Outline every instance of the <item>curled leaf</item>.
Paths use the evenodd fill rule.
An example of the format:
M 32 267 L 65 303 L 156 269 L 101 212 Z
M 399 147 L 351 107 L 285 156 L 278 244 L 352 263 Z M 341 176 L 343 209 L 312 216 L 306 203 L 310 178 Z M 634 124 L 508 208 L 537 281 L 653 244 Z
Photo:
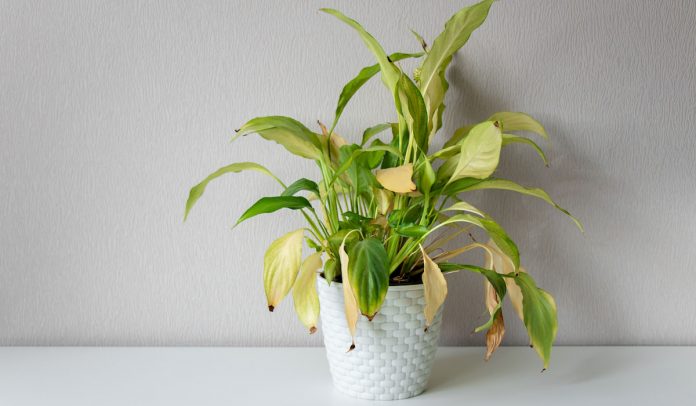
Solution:
M 493 323 L 486 333 L 486 343 L 487 349 L 486 354 L 484 359 L 488 361 L 494 352 L 500 345 L 502 341 L 505 331 L 504 321 L 503 316 L 502 310 L 498 310 L 495 315 Z
M 425 306 L 424 310 L 426 321 L 426 331 L 430 325 L 438 311 L 444 302 L 447 295 L 447 284 L 445 279 L 437 264 L 428 256 L 422 246 L 420 246 L 421 252 L 423 257 L 424 267 L 422 278 L 425 294 Z
M 307 257 L 300 267 L 299 273 L 292 289 L 292 294 L 295 310 L 300 320 L 308 329 L 311 335 L 316 331 L 316 326 L 319 315 L 320 307 L 318 293 L 316 287 L 317 272 L 322 267 L 321 252 L 317 252 Z
M 350 279 L 348 274 L 349 258 L 345 250 L 345 241 L 348 236 L 346 235 L 339 248 L 339 255 L 341 266 L 341 274 L 343 287 L 344 301 L 344 305 L 347 324 L 352 338 L 352 342 L 348 352 L 355 348 L 355 335 L 358 318 L 360 314 L 357 301 L 350 283 Z
M 408 193 L 416 190 L 416 184 L 412 181 L 413 171 L 413 164 L 409 163 L 404 165 L 392 168 L 383 169 L 376 171 L 376 180 L 386 189 L 398 193 Z
M 284 297 L 288 294 L 294 283 L 300 266 L 304 229 L 298 229 L 283 236 L 274 241 L 269 247 L 264 256 L 264 269 L 263 276 L 265 293 L 266 293 L 269 311 L 272 311 Z

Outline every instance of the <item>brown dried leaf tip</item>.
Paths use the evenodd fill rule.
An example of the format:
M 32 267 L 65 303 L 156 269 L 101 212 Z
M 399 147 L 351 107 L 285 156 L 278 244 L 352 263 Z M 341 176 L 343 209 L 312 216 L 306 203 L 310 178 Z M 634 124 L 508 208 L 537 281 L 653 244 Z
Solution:
M 310 335 L 316 333 L 317 329 L 315 326 L 313 326 L 309 329 L 309 333 Z
M 275 307 L 273 305 L 269 305 L 268 308 L 269 311 L 272 312 L 273 312 Z
M 355 349 L 355 343 L 353 342 L 349 348 L 346 352 L 346 353 L 350 352 Z

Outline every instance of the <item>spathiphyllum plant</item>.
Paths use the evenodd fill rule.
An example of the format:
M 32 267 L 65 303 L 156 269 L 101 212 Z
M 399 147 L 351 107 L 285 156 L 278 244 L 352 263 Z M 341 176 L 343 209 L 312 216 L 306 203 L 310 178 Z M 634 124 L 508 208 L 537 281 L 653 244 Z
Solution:
M 485 280 L 485 304 L 490 316 L 476 331 L 486 331 L 487 359 L 500 344 L 505 330 L 501 306 L 506 295 L 526 328 L 532 345 L 547 367 L 557 329 L 556 305 L 551 295 L 538 287 L 520 263 L 518 247 L 502 227 L 483 210 L 466 202 L 468 192 L 486 189 L 501 189 L 539 198 L 569 216 L 582 229 L 581 224 L 540 189 L 523 186 L 511 180 L 494 177 L 503 147 L 527 146 L 546 163 L 547 157 L 537 142 L 519 133 L 532 133 L 546 140 L 547 134 L 540 122 L 520 112 L 496 112 L 480 123 L 465 123 L 451 134 L 444 134 L 446 141 L 440 150 L 430 149 L 442 126 L 445 95 L 449 86 L 445 75 L 454 55 L 485 20 L 493 1 L 487 0 L 456 12 L 430 46 L 416 33 L 422 51 L 388 53 L 359 23 L 332 9 L 321 9 L 355 30 L 377 62 L 360 70 L 342 89 L 331 125 L 318 124 L 316 132 L 293 118 L 282 116 L 255 117 L 236 130 L 235 139 L 253 134 L 281 145 L 290 153 L 317 163 L 317 176 L 286 183 L 259 163 L 241 162 L 222 167 L 191 189 L 186 206 L 186 217 L 209 183 L 224 174 L 253 170 L 272 177 L 279 185 L 278 195 L 262 197 L 242 214 L 236 224 L 261 214 L 289 209 L 304 217 L 307 226 L 281 236 L 270 245 L 264 257 L 263 283 L 271 312 L 291 291 L 297 316 L 312 334 L 316 329 L 320 305 L 317 290 L 317 274 L 323 277 L 318 283 L 341 283 L 347 324 L 353 338 L 361 315 L 371 320 L 379 313 L 390 286 L 423 284 L 425 300 L 424 313 L 426 331 L 447 296 L 446 274 L 463 270 L 480 274 Z M 349 138 L 361 140 L 352 144 L 335 132 L 342 114 L 352 97 L 368 81 L 378 74 L 393 100 L 395 114 L 393 122 L 378 123 Z M 457 262 L 458 255 L 477 249 L 483 254 L 483 266 Z M 420 61 L 413 74 L 402 70 L 400 61 L 409 58 Z M 488 242 L 476 241 L 469 232 L 476 227 L 489 236 Z M 459 248 L 451 249 L 453 242 L 471 239 Z M 302 258 L 304 243 L 312 253 Z M 360 343 L 346 343 L 346 350 Z

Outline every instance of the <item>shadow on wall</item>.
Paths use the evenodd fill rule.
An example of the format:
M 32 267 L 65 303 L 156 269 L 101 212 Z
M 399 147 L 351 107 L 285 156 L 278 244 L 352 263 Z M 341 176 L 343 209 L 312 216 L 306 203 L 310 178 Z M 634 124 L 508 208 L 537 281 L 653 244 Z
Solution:
M 581 234 L 564 215 L 541 200 L 505 191 L 486 191 L 469 193 L 467 200 L 493 215 L 519 245 L 523 264 L 537 280 L 539 286 L 551 292 L 557 300 L 559 311 L 559 332 L 557 344 L 611 344 L 621 342 L 621 338 L 609 331 L 630 331 L 630 327 L 621 316 L 600 321 L 592 315 L 600 311 L 619 315 L 629 311 L 627 303 L 606 300 L 611 296 L 611 285 L 602 276 L 604 272 L 587 272 L 588 269 L 601 269 L 608 266 L 596 261 L 590 254 L 597 245 L 612 242 L 611 225 L 598 230 L 590 229 Z M 587 226 L 594 210 L 603 210 L 607 195 L 615 194 L 621 189 L 621 181 L 599 172 L 601 167 L 577 145 L 590 141 L 588 135 L 575 132 L 567 123 L 570 117 L 546 116 L 540 118 L 552 138 L 550 143 L 541 144 L 549 155 L 551 168 L 545 168 L 530 148 L 513 146 L 505 149 L 496 176 L 513 180 L 523 185 L 543 188 L 562 206 L 566 206 Z M 445 345 L 484 345 L 485 333 L 465 334 L 484 322 L 487 316 L 483 300 L 483 282 L 480 277 L 471 275 L 451 275 L 448 279 L 450 286 L 441 342 Z M 524 111 L 524 106 L 513 105 L 486 88 L 485 82 L 473 81 L 465 73 L 470 70 L 467 61 L 460 57 L 453 65 L 449 78 L 452 94 L 459 100 L 449 102 L 447 114 L 457 119 L 453 128 L 480 121 L 499 111 Z M 529 343 L 524 327 L 507 304 L 505 314 L 508 330 L 503 344 L 524 345 Z M 563 324 L 579 326 L 586 335 L 564 336 Z M 477 252 L 465 258 L 481 265 L 482 254 Z M 470 240 L 468 236 L 462 236 L 451 247 L 466 245 Z M 593 128 L 593 123 L 583 123 L 582 129 Z M 593 209 L 580 212 L 572 210 L 581 207 Z M 613 218 L 617 225 L 622 225 L 622 219 Z M 463 105 L 462 111 L 454 110 Z M 623 196 L 630 199 L 636 196 Z

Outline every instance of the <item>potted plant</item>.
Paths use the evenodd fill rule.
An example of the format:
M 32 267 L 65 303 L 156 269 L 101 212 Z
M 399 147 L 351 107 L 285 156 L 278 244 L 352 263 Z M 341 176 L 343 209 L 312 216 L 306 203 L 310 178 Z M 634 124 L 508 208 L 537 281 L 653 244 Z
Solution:
M 304 178 L 287 184 L 258 163 L 242 162 L 222 167 L 191 189 L 186 206 L 185 218 L 211 181 L 225 174 L 251 170 L 267 174 L 280 184 L 279 195 L 262 197 L 241 215 L 237 224 L 253 217 L 283 209 L 295 210 L 306 219 L 307 227 L 292 231 L 272 242 L 264 257 L 263 281 L 270 312 L 291 292 L 296 313 L 309 332 L 314 334 L 321 313 L 324 340 L 335 386 L 343 392 L 367 399 L 399 399 L 417 395 L 425 389 L 437 345 L 443 303 L 447 294 L 446 274 L 466 270 L 485 277 L 485 303 L 491 317 L 475 331 L 486 331 L 486 360 L 500 344 L 505 331 L 501 305 L 507 295 L 526 327 L 532 345 L 547 367 L 557 327 L 555 303 L 551 295 L 539 288 L 521 265 L 518 248 L 502 227 L 483 211 L 464 201 L 469 190 L 502 189 L 540 198 L 566 214 L 542 189 L 524 187 L 510 180 L 493 177 L 503 147 L 519 144 L 531 146 L 545 163 L 545 152 L 531 139 L 515 133 L 522 131 L 548 137 L 540 123 L 524 113 L 500 112 L 479 123 L 461 127 L 450 135 L 442 148 L 433 152 L 429 145 L 441 127 L 447 83 L 445 73 L 453 55 L 486 19 L 493 0 L 486 0 L 455 13 L 429 48 L 417 33 L 423 52 L 387 54 L 378 42 L 360 24 L 335 10 L 321 9 L 354 29 L 378 62 L 361 70 L 342 90 L 331 126 L 316 132 L 288 116 L 255 117 L 237 130 L 234 139 L 255 133 L 282 146 L 290 153 L 316 162 L 320 175 L 316 181 Z M 393 98 L 396 114 L 394 122 L 376 124 L 364 131 L 359 143 L 349 143 L 334 131 L 345 107 L 360 87 L 378 73 Z M 446 245 L 473 228 L 481 229 L 491 238 L 487 243 L 473 241 L 455 249 L 445 249 Z M 469 250 L 482 250 L 485 260 L 484 267 L 454 261 L 457 256 Z M 399 60 L 418 57 L 422 61 L 411 77 L 400 68 Z M 312 253 L 302 259 L 304 242 Z

